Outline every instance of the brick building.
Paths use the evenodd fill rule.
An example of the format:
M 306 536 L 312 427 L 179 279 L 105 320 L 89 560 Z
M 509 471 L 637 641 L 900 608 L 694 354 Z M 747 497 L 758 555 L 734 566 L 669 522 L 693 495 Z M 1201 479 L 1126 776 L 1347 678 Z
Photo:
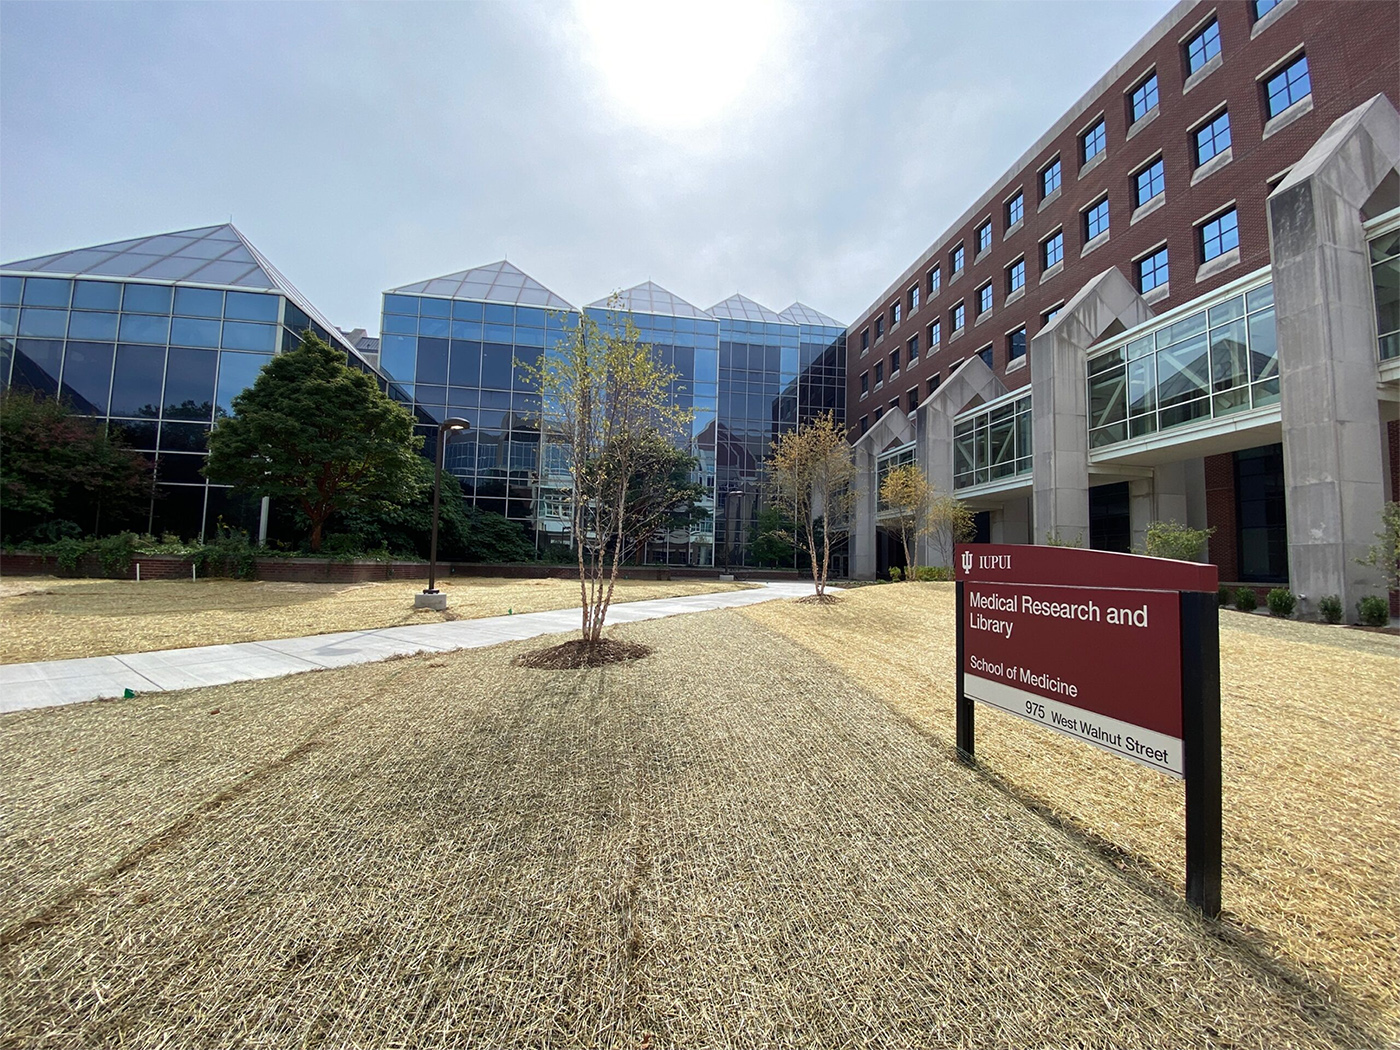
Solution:
M 853 572 L 872 576 L 900 557 L 880 526 L 877 480 L 887 465 L 914 459 L 944 491 L 952 490 L 979 510 L 981 539 L 1003 542 L 1065 541 L 1123 550 L 1139 545 L 1149 521 L 1170 519 L 1216 528 L 1208 551 L 1225 581 L 1290 584 L 1310 601 L 1334 592 L 1351 604 L 1377 581 L 1354 561 L 1378 527 L 1382 501 L 1397 498 L 1396 410 L 1400 395 L 1400 278 L 1400 4 L 1319 0 L 1178 4 L 865 310 L 850 328 L 847 407 L 864 488 L 852 534 Z

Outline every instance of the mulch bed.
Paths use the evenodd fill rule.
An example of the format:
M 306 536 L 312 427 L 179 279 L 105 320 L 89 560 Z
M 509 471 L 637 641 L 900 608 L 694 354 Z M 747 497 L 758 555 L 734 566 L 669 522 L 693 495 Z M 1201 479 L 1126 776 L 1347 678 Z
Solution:
M 594 642 L 577 639 L 515 657 L 513 662 L 516 666 L 544 670 L 566 670 L 595 667 L 645 658 L 654 651 L 651 646 L 609 638 L 604 638 Z

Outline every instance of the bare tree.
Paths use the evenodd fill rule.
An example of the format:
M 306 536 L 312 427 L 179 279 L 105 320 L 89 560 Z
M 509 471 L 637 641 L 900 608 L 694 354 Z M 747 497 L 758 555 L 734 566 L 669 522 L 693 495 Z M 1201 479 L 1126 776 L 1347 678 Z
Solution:
M 854 501 L 853 483 L 856 473 L 852 451 L 843 426 L 837 424 L 833 414 L 828 412 L 782 435 L 772 444 L 769 462 L 769 486 L 775 501 L 795 524 L 792 541 L 810 557 L 817 598 L 824 601 L 830 562 L 832 533 L 844 528 Z
M 604 325 L 583 312 L 531 370 L 541 392 L 541 431 L 548 443 L 561 445 L 570 481 L 570 518 L 579 576 L 582 606 L 582 641 L 585 646 L 598 645 L 622 560 L 647 536 L 672 519 L 676 506 L 691 494 L 685 483 L 675 481 L 674 461 L 661 451 L 679 440 L 692 414 L 677 406 L 669 391 L 677 375 L 660 364 L 650 345 L 641 342 L 637 328 L 617 297 L 612 297 Z
M 963 502 L 948 494 L 940 494 L 935 491 L 930 500 L 928 512 L 928 533 L 932 547 L 938 553 L 941 564 L 952 567 L 956 545 L 968 542 L 975 536 L 974 514 Z
M 931 532 L 933 527 L 930 515 L 933 506 L 934 488 L 917 464 L 910 462 L 891 468 L 880 481 L 878 496 L 882 511 L 892 515 L 888 520 L 898 529 L 905 557 L 905 579 L 915 581 L 917 570 L 917 541 Z

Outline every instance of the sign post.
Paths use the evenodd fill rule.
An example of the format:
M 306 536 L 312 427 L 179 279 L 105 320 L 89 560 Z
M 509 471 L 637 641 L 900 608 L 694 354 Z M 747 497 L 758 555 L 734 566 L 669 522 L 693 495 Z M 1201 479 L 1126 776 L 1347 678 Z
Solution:
M 957 549 L 957 751 L 964 762 L 975 763 L 975 700 L 1185 780 L 1187 899 L 1211 918 L 1219 915 L 1221 872 L 1221 754 L 1217 572 L 1216 566 L 1080 549 L 1025 545 L 974 545 Z

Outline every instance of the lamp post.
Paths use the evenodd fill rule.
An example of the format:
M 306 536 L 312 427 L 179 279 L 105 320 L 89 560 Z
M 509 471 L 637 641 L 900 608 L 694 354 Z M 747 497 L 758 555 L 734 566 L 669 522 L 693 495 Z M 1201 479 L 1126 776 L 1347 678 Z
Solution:
M 732 575 L 731 566 L 731 559 L 734 541 L 734 532 L 738 528 L 740 519 L 742 515 L 742 499 L 745 492 L 741 489 L 726 492 L 726 514 L 725 575 Z M 730 516 L 730 504 L 737 498 L 738 503 L 733 515 L 734 528 L 729 528 Z
M 444 467 L 446 438 L 448 431 L 465 431 L 470 429 L 470 421 L 459 417 L 449 417 L 440 424 L 438 430 L 431 538 L 430 543 L 430 568 L 428 586 L 421 594 L 415 596 L 415 607 L 425 607 L 441 610 L 446 608 L 446 597 L 436 589 L 436 567 L 440 504 L 441 475 Z

